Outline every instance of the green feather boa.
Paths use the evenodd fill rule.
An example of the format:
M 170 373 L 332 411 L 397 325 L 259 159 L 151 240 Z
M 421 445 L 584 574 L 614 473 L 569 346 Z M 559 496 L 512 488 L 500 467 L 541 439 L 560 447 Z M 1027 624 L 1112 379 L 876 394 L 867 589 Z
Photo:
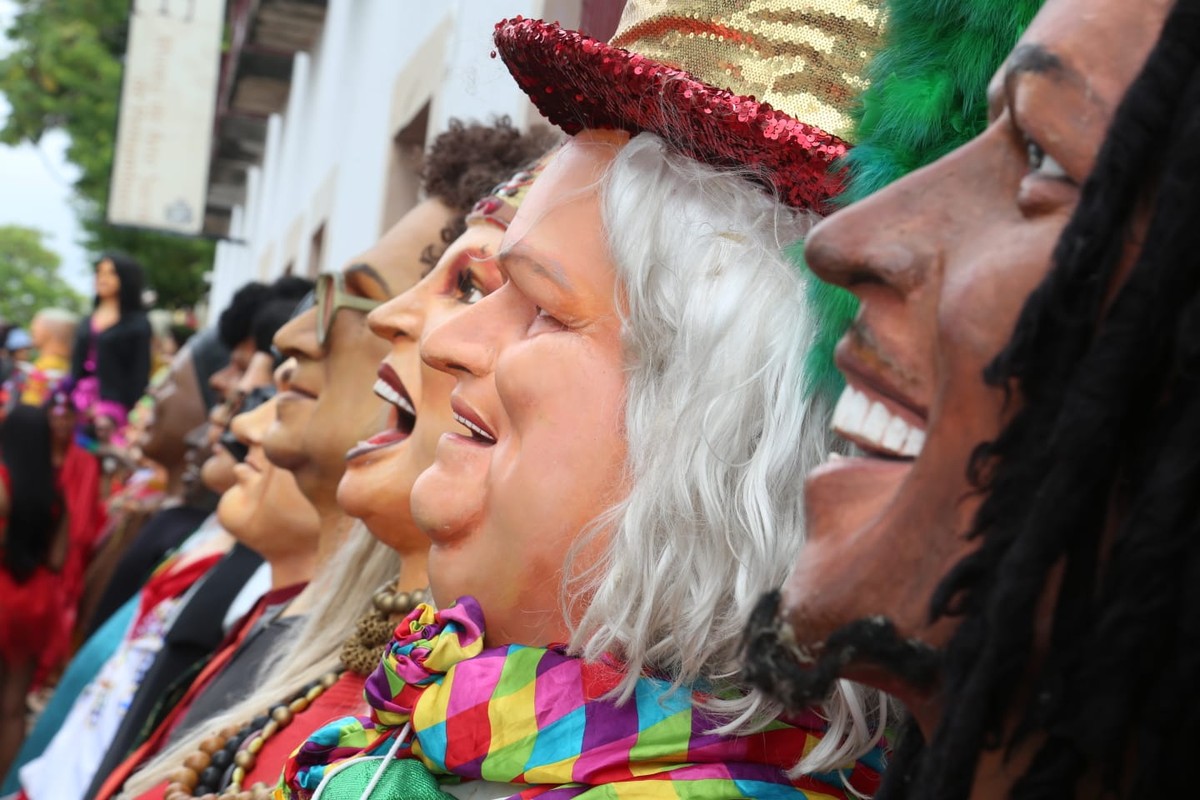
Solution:
M 869 65 L 870 87 L 862 94 L 856 111 L 857 143 L 842 163 L 849 171 L 847 188 L 837 200 L 842 205 L 859 201 L 913 170 L 929 164 L 979 134 L 986 127 L 988 83 L 1040 7 L 1042 0 L 890 0 L 883 46 Z M 806 362 L 806 392 L 835 399 L 845 382 L 833 364 L 833 349 L 855 314 L 858 302 L 849 292 L 816 280 L 810 282 L 808 301 L 819 328 Z M 788 252 L 798 264 L 803 265 L 801 243 Z

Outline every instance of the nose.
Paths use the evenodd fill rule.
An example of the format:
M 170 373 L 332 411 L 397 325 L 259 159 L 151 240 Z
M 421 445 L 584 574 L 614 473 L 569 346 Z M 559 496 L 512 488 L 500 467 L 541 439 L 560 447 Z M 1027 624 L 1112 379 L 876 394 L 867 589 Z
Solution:
M 260 444 L 267 428 L 272 424 L 275 418 L 275 402 L 273 398 L 249 411 L 235 416 L 230 424 L 230 430 L 239 441 L 248 446 L 252 446 Z
M 322 355 L 322 349 L 317 341 L 317 310 L 312 308 L 293 318 L 277 331 L 273 339 L 273 344 L 287 358 L 306 358 L 310 360 L 319 360 Z
M 411 288 L 372 310 L 368 315 L 367 320 L 370 329 L 374 335 L 390 343 L 401 336 L 415 341 L 420 338 L 424 321 L 421 302 L 428 277 Z
M 936 232 L 928 230 L 921 208 L 930 209 L 928 199 L 922 203 L 921 174 L 917 173 L 864 200 L 835 213 L 815 227 L 805 242 L 804 253 L 809 268 L 824 281 L 850 290 L 860 297 L 872 286 L 902 294 L 908 294 L 922 282 L 924 271 L 934 253 Z
M 456 377 L 468 374 L 479 377 L 492 372 L 497 352 L 507 327 L 513 322 L 510 306 L 510 294 L 516 290 L 508 283 L 498 291 L 456 314 L 451 315 L 425 332 L 420 341 L 421 358 L 429 366 Z

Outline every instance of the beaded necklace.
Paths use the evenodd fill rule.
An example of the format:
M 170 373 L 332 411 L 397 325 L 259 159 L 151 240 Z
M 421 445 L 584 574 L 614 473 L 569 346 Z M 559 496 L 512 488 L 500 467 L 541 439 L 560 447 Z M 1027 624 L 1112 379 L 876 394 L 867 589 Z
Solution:
M 357 621 L 354 633 L 343 645 L 340 655 L 343 667 L 325 674 L 282 702 L 274 705 L 241 727 L 230 727 L 204 739 L 196 750 L 184 760 L 183 765 L 170 774 L 163 800 L 271 800 L 274 786 L 259 782 L 243 789 L 245 778 L 254 768 L 258 755 L 267 741 L 290 723 L 348 671 L 366 677 L 376 668 L 382 650 L 391 638 L 394 626 L 391 617 L 405 615 L 428 598 L 428 591 L 398 592 L 391 583 L 379 588 L 372 598 L 372 609 Z

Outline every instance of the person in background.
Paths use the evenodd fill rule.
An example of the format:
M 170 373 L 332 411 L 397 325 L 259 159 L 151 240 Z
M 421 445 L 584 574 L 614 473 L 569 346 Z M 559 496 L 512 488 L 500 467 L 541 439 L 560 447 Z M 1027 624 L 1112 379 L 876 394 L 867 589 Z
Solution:
M 98 440 L 107 441 L 116 430 L 124 426 L 129 410 L 144 392 L 150 378 L 152 331 L 142 304 L 144 277 L 141 265 L 127 256 L 106 253 L 97 263 L 95 269 L 95 295 L 93 312 L 78 330 L 72 354 L 71 375 L 74 380 L 73 399 L 86 422 L 94 426 Z
M 70 372 L 70 359 L 79 319 L 78 315 L 65 309 L 49 308 L 36 313 L 30 325 L 32 345 L 37 352 L 36 358 L 28 364 L 28 368 L 15 371 L 5 383 L 9 409 L 18 403 L 29 405 L 42 405 L 63 384 Z
M 12 370 L 12 363 L 11 354 L 7 351 L 6 343 L 8 334 L 15 326 L 5 321 L 0 320 L 0 383 L 8 379 Z
M 48 637 L 59 628 L 56 619 L 60 612 L 58 574 L 67 561 L 68 534 L 63 500 L 58 484 L 51 447 L 51 429 L 46 409 L 39 407 L 19 406 L 7 417 L 0 429 L 0 590 L 0 694 L 0 770 L 7 770 L 25 735 L 26 696 L 33 686 L 41 651 L 49 644 Z
M 188 434 L 205 423 L 209 410 L 218 398 L 209 385 L 210 378 L 228 362 L 228 352 L 218 340 L 215 331 L 209 330 L 197 335 L 174 359 L 166 377 L 150 391 L 155 402 L 149 423 L 136 443 L 144 457 L 162 466 L 167 472 L 166 492 L 158 509 L 136 533 L 128 532 L 124 543 L 116 543 L 105 559 L 111 559 L 111 569 L 106 576 L 98 567 L 88 580 L 99 592 L 94 612 L 89 610 L 87 628 L 89 634 L 136 592 L 158 563 L 196 530 L 215 508 L 216 498 L 206 491 L 186 493 L 183 480 L 188 458 Z
M 14 363 L 14 369 L 27 369 L 30 363 L 30 352 L 34 345 L 32 337 L 25 329 L 17 327 L 9 331 L 7 335 L 5 345 Z
M 61 570 L 59 607 L 61 612 L 56 619 L 58 629 L 41 653 L 37 680 L 39 684 L 56 676 L 70 658 L 72 637 L 78 618 L 79 606 L 83 593 L 85 572 L 107 520 L 106 506 L 101 495 L 101 471 L 99 462 L 76 441 L 77 412 L 66 389 L 60 388 L 51 395 L 44 407 L 48 415 L 51 434 L 51 453 L 66 514 L 68 545 L 65 562 Z
M 63 799 L 83 796 L 119 728 L 143 678 L 163 648 L 165 637 L 191 590 L 225 558 L 235 543 L 217 524 L 206 525 L 212 506 L 182 496 L 185 438 L 207 418 L 206 397 L 213 397 L 207 383 L 214 372 L 225 364 L 228 354 L 211 330 L 194 338 L 174 359 L 169 375 L 154 391 L 154 417 L 138 443 L 148 457 L 171 464 L 170 506 L 159 511 L 143 528 L 115 574 L 130 576 L 110 581 L 101 605 L 114 606 L 112 614 L 126 605 L 130 587 L 134 590 L 135 611 L 112 648 L 88 669 L 91 678 L 55 726 L 57 731 L 40 755 L 22 752 L 31 759 L 20 768 L 19 780 L 29 797 Z M 99 622 L 109 615 L 102 609 L 93 616 Z
M 5 770 L 21 743 L 23 731 L 27 692 L 48 685 L 68 658 L 85 564 L 104 521 L 104 508 L 99 496 L 99 467 L 95 459 L 74 442 L 75 413 L 67 392 L 59 391 L 44 406 L 18 405 L 0 428 L 0 519 L 0 620 L 0 690 L 3 714 L 0 736 L 0 770 Z

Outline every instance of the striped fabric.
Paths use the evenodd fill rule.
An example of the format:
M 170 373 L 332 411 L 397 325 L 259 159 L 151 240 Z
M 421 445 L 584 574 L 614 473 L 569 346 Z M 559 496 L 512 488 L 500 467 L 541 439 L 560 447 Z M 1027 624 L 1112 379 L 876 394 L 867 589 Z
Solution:
M 786 723 L 779 721 L 755 734 L 721 735 L 710 733 L 715 723 L 697 704 L 704 697 L 697 692 L 671 691 L 668 681 L 647 677 L 638 681 L 633 697 L 622 705 L 607 696 L 623 677 L 617 664 L 590 663 L 565 655 L 562 649 L 513 646 L 483 649 L 482 612 L 472 598 L 464 598 L 444 612 L 421 606 L 398 626 L 395 639 L 365 689 L 372 716 L 338 720 L 315 732 L 288 762 L 275 796 L 281 800 L 309 799 L 331 766 L 353 758 L 384 754 L 403 725 L 411 721 L 415 737 L 400 748 L 401 757 L 417 758 L 445 784 L 473 778 L 525 786 L 520 798 L 808 798 L 818 800 L 853 797 L 845 785 L 867 794 L 876 788 L 882 756 L 880 751 L 838 773 L 788 778 L 785 771 L 820 740 L 825 725 L 814 713 Z

